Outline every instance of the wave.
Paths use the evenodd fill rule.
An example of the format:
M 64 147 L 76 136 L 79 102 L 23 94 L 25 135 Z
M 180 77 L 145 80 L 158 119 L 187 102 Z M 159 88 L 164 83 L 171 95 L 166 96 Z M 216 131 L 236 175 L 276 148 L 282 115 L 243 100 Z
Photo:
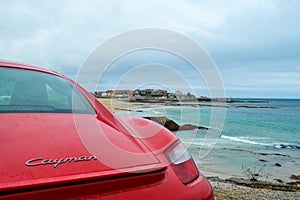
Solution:
M 251 145 L 257 145 L 262 146 L 267 148 L 282 149 L 291 149 L 300 150 L 300 145 L 297 143 L 287 143 L 265 142 L 261 142 L 262 140 L 266 141 L 270 139 L 266 137 L 259 137 L 231 136 L 225 135 L 223 134 L 219 137 L 222 139 L 218 141 L 220 142 L 217 142 L 218 138 L 207 138 L 204 136 L 200 138 L 195 135 L 190 135 L 193 137 L 188 137 L 189 135 L 188 134 L 180 135 L 181 134 L 177 135 L 183 143 L 189 146 L 194 145 L 198 146 L 202 146 L 206 144 L 213 144 L 218 143 L 217 147 L 225 147 L 228 145 L 241 145 L 241 143 Z M 231 143 L 234 142 L 234 144 Z
M 250 144 L 265 146 L 272 146 L 273 144 L 264 143 L 251 140 L 247 139 L 243 137 L 235 137 L 223 135 L 221 135 L 221 138 L 237 142 L 240 142 Z
M 219 136 L 223 139 L 224 139 L 236 142 L 240 142 L 248 144 L 256 145 L 267 146 L 273 146 L 273 144 L 264 143 L 258 142 L 251 140 L 247 139 L 244 137 L 235 137 L 223 135 Z M 218 140 L 217 138 L 185 138 L 178 136 L 182 141 L 184 143 L 190 145 L 203 145 L 204 143 L 205 142 L 212 143 L 210 142 L 215 143 L 217 139 Z
M 258 145 L 263 146 L 272 147 L 278 149 L 300 149 L 300 146 L 298 145 L 292 144 L 280 143 L 282 144 L 276 143 L 265 143 L 254 141 L 244 137 L 234 137 L 225 135 L 221 135 L 221 138 L 226 139 L 231 141 L 240 142 L 248 144 Z M 262 139 L 264 138 L 259 138 Z

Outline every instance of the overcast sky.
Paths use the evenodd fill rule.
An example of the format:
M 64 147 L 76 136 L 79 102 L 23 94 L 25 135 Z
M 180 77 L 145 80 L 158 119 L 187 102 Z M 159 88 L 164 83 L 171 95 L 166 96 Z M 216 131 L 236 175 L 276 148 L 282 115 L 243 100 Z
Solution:
M 140 0 L 132 1 L 101 1 L 97 0 L 67 1 L 29 1 L 0 0 L 0 59 L 17 61 L 37 65 L 57 71 L 74 78 L 80 66 L 94 49 L 109 38 L 123 32 L 145 27 L 169 29 L 190 37 L 202 46 L 212 58 L 219 70 L 224 83 L 227 96 L 236 97 L 296 98 L 300 98 L 300 1 L 296 0 L 232 0 L 182 1 L 178 0 L 162 1 L 144 1 Z M 110 88 L 109 76 L 114 76 L 107 73 L 107 77 L 101 81 L 103 88 Z M 156 58 L 154 62 L 166 65 L 165 57 L 161 56 L 162 61 Z M 123 60 L 135 62 L 134 56 Z M 197 84 L 192 76 L 190 82 Z M 152 63 L 149 59 L 143 64 Z M 201 89 L 203 81 L 198 85 Z M 139 65 L 144 63 L 139 61 Z M 139 78 L 143 77 L 142 73 Z

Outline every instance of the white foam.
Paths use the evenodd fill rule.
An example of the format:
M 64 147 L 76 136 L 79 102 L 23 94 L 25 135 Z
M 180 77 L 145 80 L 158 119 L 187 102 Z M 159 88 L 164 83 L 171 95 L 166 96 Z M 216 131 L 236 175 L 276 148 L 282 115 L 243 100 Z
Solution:
M 243 137 L 235 137 L 223 135 L 221 135 L 221 138 L 237 142 L 240 142 L 250 144 L 265 146 L 271 146 L 271 144 L 258 142 L 252 140 L 246 139 Z

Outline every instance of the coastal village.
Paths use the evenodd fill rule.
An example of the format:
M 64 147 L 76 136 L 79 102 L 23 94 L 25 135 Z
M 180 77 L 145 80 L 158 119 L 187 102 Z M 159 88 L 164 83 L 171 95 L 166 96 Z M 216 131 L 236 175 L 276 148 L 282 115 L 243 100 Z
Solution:
M 223 101 L 229 102 L 234 100 L 231 98 L 217 98 L 213 99 L 205 96 L 196 97 L 195 95 L 190 93 L 191 92 L 184 93 L 178 90 L 177 91 L 173 93 L 166 90 L 160 89 L 137 89 L 135 90 L 114 90 L 98 91 L 94 92 L 94 96 L 98 98 L 120 98 L 129 100 L 131 102 L 160 102 L 185 101 L 189 102 L 198 101 L 220 101 L 225 102 Z

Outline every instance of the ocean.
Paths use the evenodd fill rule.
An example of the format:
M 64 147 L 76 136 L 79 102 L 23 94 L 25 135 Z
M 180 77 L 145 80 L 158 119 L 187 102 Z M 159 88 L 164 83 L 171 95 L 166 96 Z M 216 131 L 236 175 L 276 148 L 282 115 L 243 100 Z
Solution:
M 165 116 L 181 125 L 186 124 L 192 124 L 200 126 L 209 127 L 211 131 L 215 128 L 212 122 L 212 117 L 213 109 L 225 111 L 226 115 L 223 127 L 220 133 L 209 139 L 212 132 L 204 130 L 180 131 L 173 132 L 179 137 L 189 150 L 198 166 L 203 173 L 207 172 L 227 177 L 235 177 L 250 178 L 245 171 L 250 170 L 252 174 L 260 174 L 259 180 L 291 182 L 290 176 L 295 175 L 300 175 L 300 100 L 288 99 L 236 99 L 239 101 L 232 103 L 227 103 L 226 108 L 222 107 L 215 107 L 220 103 L 197 103 L 178 106 L 168 106 L 151 104 L 136 108 L 131 110 L 130 115 L 142 116 Z

